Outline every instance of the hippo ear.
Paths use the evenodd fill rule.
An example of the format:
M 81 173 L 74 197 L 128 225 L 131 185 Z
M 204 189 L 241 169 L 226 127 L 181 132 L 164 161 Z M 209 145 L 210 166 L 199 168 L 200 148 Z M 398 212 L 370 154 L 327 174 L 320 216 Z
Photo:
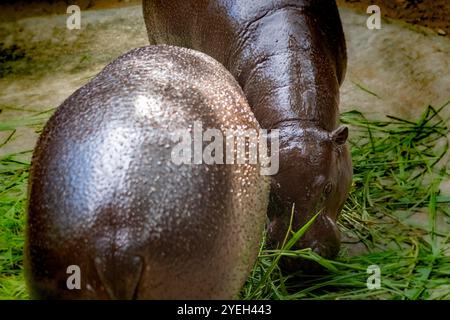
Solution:
M 339 145 L 343 145 L 347 141 L 348 135 L 348 128 L 345 126 L 340 126 L 340 127 L 333 131 L 330 135 L 331 139 L 335 144 Z

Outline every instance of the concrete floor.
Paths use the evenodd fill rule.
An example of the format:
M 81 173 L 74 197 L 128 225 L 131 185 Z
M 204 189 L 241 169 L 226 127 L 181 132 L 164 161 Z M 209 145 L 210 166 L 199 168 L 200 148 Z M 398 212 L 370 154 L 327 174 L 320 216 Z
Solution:
M 66 30 L 66 15 L 25 18 L 17 21 L 0 23 L 0 38 L 5 48 L 13 44 L 26 57 L 12 63 L 12 72 L 0 79 L 0 106 L 13 106 L 21 108 L 42 110 L 57 106 L 75 90 L 85 83 L 111 60 L 131 49 L 148 44 L 146 33 L 140 6 L 131 6 L 126 8 L 82 11 L 82 30 Z M 383 21 L 382 30 L 368 30 L 365 23 L 367 16 L 347 9 L 340 9 L 348 46 L 348 70 L 341 92 L 341 109 L 345 111 L 355 109 L 377 116 L 382 117 L 386 114 L 409 118 L 418 116 L 427 105 L 439 106 L 450 99 L 450 39 L 437 36 L 432 31 L 391 21 Z M 36 137 L 29 129 L 16 134 L 15 140 L 0 150 L 2 154 L 33 147 Z M 3 108 L 0 121 L 16 117 L 19 112 Z M 377 95 L 372 95 L 361 89 L 361 85 Z

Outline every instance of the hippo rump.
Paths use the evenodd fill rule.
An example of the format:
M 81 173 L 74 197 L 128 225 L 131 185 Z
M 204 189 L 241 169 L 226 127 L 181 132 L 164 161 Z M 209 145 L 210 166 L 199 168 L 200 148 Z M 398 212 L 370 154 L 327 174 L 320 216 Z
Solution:
M 239 86 L 231 74 L 219 63 L 205 54 L 188 49 L 162 45 L 144 47 L 130 51 L 106 66 L 100 73 L 61 104 L 46 125 L 34 151 L 30 176 L 25 255 L 26 282 L 33 298 L 62 299 L 225 299 L 236 297 L 254 263 L 262 239 L 270 185 L 257 164 L 225 164 L 187 163 L 174 160 L 174 151 L 181 140 L 173 135 L 178 132 L 192 132 L 194 124 L 199 122 L 206 128 L 221 130 L 258 130 L 259 126 Z

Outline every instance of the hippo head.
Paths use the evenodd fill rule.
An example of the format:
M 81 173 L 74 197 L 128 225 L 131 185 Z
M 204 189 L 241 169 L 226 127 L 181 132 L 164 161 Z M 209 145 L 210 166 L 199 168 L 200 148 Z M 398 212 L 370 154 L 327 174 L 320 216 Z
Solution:
M 340 235 L 336 224 L 336 220 L 346 200 L 351 183 L 352 175 L 352 166 L 350 154 L 346 142 L 348 134 L 347 127 L 342 126 L 332 131 L 327 131 L 313 125 L 301 125 L 296 124 L 283 127 L 280 131 L 280 165 L 279 172 L 273 177 L 270 208 L 269 213 L 268 240 L 271 247 L 280 247 L 284 240 L 292 218 L 292 231 L 297 231 L 317 213 L 320 212 L 314 222 L 293 249 L 310 248 L 315 252 L 326 258 L 332 258 L 337 255 L 340 245 Z M 301 268 L 306 262 L 292 259 L 286 263 L 289 269 Z

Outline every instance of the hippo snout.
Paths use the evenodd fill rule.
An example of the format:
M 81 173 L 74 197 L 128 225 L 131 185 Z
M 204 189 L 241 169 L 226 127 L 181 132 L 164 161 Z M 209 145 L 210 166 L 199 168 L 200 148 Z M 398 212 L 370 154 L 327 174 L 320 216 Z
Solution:
M 339 251 L 340 247 L 340 233 L 338 228 L 336 222 L 332 220 L 329 216 L 325 215 L 319 215 L 316 221 L 300 240 L 298 243 L 298 248 L 311 248 L 313 252 L 314 252 L 323 257 L 328 259 L 332 259 L 336 257 Z
M 316 219 L 309 229 L 291 249 L 294 250 L 309 248 L 315 253 L 326 259 L 333 259 L 338 255 L 340 248 L 340 233 L 338 228 L 336 222 L 323 212 Z M 286 237 L 286 232 L 289 221 L 284 221 L 280 219 L 273 219 L 268 226 L 268 246 L 272 248 L 281 248 L 283 242 Z M 305 270 L 312 271 L 320 269 L 318 263 L 301 258 L 287 258 L 281 260 L 281 268 L 286 271 L 292 271 Z M 299 230 L 304 224 L 291 227 L 295 231 Z

